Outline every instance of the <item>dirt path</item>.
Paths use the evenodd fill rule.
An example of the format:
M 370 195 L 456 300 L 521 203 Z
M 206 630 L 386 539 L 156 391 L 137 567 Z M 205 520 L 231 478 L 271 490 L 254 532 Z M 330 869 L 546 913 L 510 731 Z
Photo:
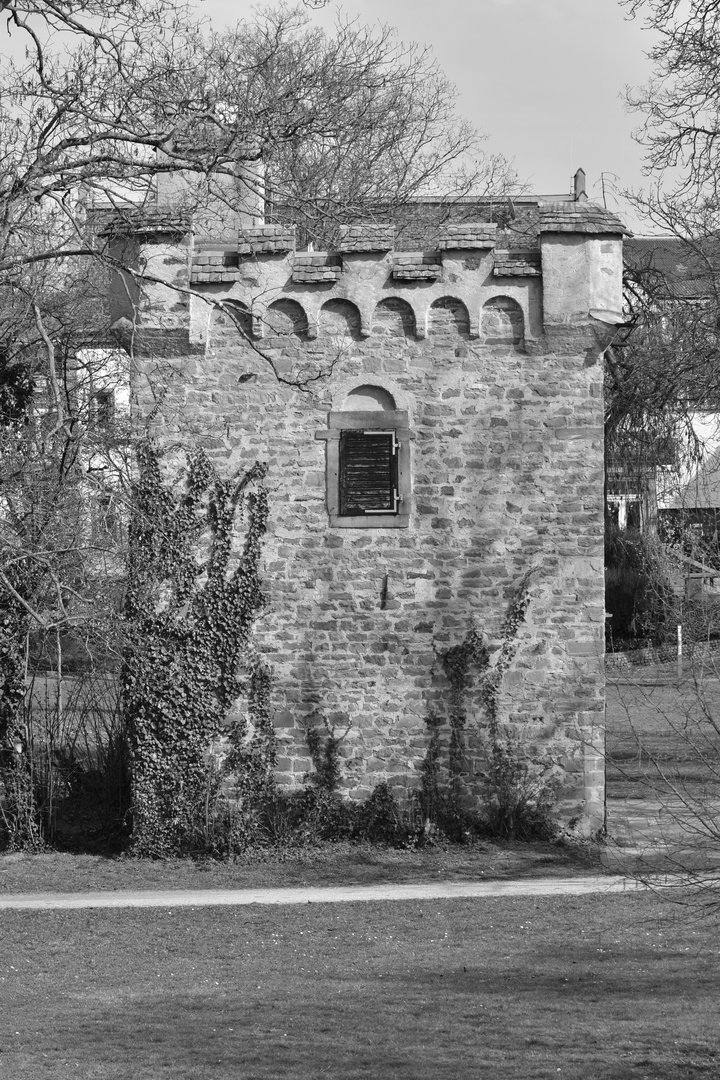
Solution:
M 523 881 L 449 882 L 366 886 L 192 890 L 148 890 L 104 892 L 23 894 L 0 895 L 0 909 L 74 909 L 87 908 L 232 906 L 258 904 L 262 905 L 475 898 L 514 896 L 580 895 L 592 893 L 626 892 L 645 887 L 633 879 L 618 875 L 565 878 L 540 878 Z

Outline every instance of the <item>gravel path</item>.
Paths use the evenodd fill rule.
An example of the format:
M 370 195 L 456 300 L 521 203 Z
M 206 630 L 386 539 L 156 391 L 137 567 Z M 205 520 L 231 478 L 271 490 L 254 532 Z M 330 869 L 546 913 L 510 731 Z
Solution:
M 314 887 L 194 890 L 153 890 L 98 892 L 24 894 L 0 895 L 0 909 L 60 909 L 150 907 L 194 907 L 220 905 L 266 905 L 430 899 L 453 899 L 516 896 L 581 895 L 585 894 L 634 891 L 645 886 L 631 878 L 618 875 L 569 878 L 536 878 L 523 881 L 501 880 L 482 882 L 453 882 Z

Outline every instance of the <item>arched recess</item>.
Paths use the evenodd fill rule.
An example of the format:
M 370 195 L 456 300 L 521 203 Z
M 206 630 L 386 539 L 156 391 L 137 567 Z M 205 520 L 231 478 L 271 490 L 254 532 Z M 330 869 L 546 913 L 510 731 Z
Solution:
M 438 299 L 432 303 L 429 314 L 429 322 L 428 331 L 431 336 L 446 335 L 450 334 L 468 337 L 470 332 L 470 323 L 468 310 L 464 303 L 458 298 L 446 296 Z
M 238 340 L 253 338 L 253 331 L 252 316 L 246 305 L 239 301 L 231 300 L 224 300 L 221 306 L 214 307 L 211 321 L 208 345 L 216 348 L 226 344 L 236 344 Z
M 359 310 L 352 302 L 342 299 L 333 299 L 326 302 L 321 308 L 319 322 L 320 334 L 340 338 L 350 338 L 354 340 L 360 339 L 361 318 Z
M 265 318 L 266 334 L 280 336 L 294 335 L 300 337 L 306 337 L 308 329 L 308 319 L 305 311 L 300 303 L 290 298 L 281 298 L 269 305 Z
M 481 320 L 481 334 L 487 344 L 521 345 L 524 339 L 524 316 L 520 304 L 515 300 L 506 296 L 498 296 L 487 301 L 483 306 Z
M 405 338 L 414 336 L 416 332 L 416 324 L 414 311 L 409 303 L 403 299 L 396 297 L 386 297 L 377 304 L 373 316 L 372 331 L 374 335 L 380 335 L 393 338 Z
M 384 388 L 376 385 L 365 384 L 354 388 L 348 393 L 342 406 L 342 411 L 384 411 L 388 412 L 396 410 L 396 403 L 392 394 Z

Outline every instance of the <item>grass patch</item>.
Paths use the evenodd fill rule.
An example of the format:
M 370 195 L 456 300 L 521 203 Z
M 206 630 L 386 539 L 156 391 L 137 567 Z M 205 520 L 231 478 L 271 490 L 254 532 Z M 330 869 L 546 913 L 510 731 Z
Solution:
M 618 680 L 607 684 L 606 778 L 608 798 L 646 798 L 655 793 L 664 793 L 677 782 L 690 797 L 704 798 L 708 793 L 708 784 L 717 786 L 720 773 L 720 680 L 704 677 L 700 671 L 687 674 L 682 681 Z M 660 770 L 670 783 L 665 782 L 660 775 Z
M 520 844 L 508 845 L 478 844 L 403 850 L 371 844 L 328 843 L 291 851 L 282 856 L 267 854 L 263 860 L 226 862 L 183 859 L 148 860 L 54 853 L 30 856 L 19 853 L 0 856 L 0 892 L 25 892 L 139 889 L 238 888 L 363 884 L 448 880 L 467 881 L 586 874 L 599 867 L 592 849 L 553 843 Z
M 19 1080 L 127 1080 L 306 1080 L 325 1077 L 353 1080 L 439 1080 L 491 1076 L 500 1080 L 538 1080 L 559 1076 L 600 1080 L 675 1080 L 719 1076 L 717 1037 L 718 941 L 712 924 L 674 921 L 651 894 L 632 895 L 315 905 L 273 908 L 4 912 L 0 984 L 6 1033 L 0 1055 L 0 1075 Z

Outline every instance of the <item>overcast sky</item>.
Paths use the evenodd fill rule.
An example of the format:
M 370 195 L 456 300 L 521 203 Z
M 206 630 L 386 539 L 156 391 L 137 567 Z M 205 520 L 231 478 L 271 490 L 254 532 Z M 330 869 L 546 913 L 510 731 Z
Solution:
M 431 44 L 441 65 L 460 91 L 459 110 L 489 137 L 488 147 L 514 160 L 517 172 L 535 194 L 568 192 L 574 171 L 581 166 L 587 174 L 589 196 L 601 202 L 600 176 L 605 173 L 607 186 L 642 187 L 642 151 L 630 135 L 640 120 L 626 112 L 621 96 L 624 86 L 646 82 L 650 70 L 644 55 L 652 43 L 640 20 L 627 20 L 617 0 L 345 0 L 341 11 L 369 23 L 384 22 L 396 28 L 401 39 Z M 218 24 L 235 22 L 252 9 L 244 0 L 195 0 L 198 9 Z M 340 4 L 333 0 L 323 10 L 309 13 L 319 23 L 331 27 Z M 611 192 L 607 191 L 608 207 L 613 208 Z

